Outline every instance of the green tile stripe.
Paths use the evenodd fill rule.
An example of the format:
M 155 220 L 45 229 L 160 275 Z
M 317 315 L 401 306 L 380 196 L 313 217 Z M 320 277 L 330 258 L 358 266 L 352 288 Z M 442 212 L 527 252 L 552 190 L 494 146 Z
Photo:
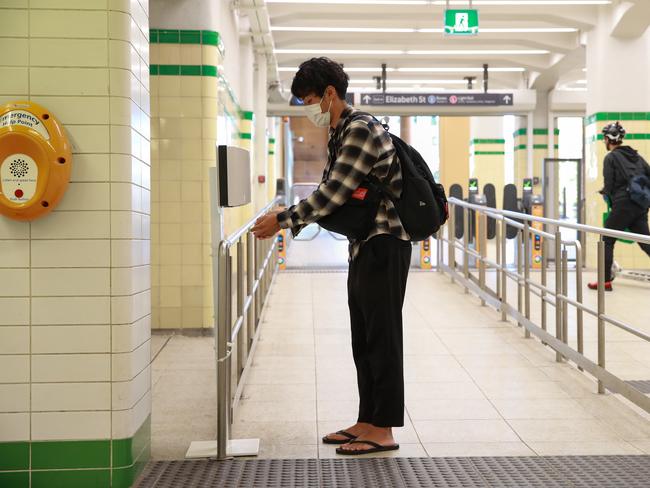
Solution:
M 110 463 L 111 453 L 110 441 L 106 440 L 100 440 L 96 441 L 68 441 L 46 442 L 32 442 L 31 448 L 32 456 L 32 469 L 48 469 L 101 468 L 110 468 Z
M 250 133 L 239 133 L 239 138 L 242 139 L 251 140 L 252 138 L 252 134 Z
M 245 120 L 253 120 L 254 116 L 254 112 L 250 111 L 241 111 L 240 113 L 240 117 Z
M 208 45 L 217 47 L 223 56 L 225 51 L 222 39 L 219 32 L 208 30 L 193 30 L 171 29 L 150 29 L 150 43 L 157 44 L 183 44 Z
M 624 140 L 650 140 L 650 133 L 627 133 Z M 592 135 L 589 139 L 590 143 L 596 140 L 604 140 L 604 134 L 598 134 L 596 135 Z
M 30 461 L 29 442 L 10 442 L 6 443 L 0 443 L 0 471 L 8 471 L 29 469 L 29 465 Z M 0 486 L 4 486 L 1 482 Z
M 217 66 L 207 65 L 150 65 L 150 75 L 157 76 L 201 76 L 218 77 L 218 70 Z
M 505 155 L 505 151 L 476 151 L 472 153 L 474 154 L 472 155 Z
M 471 145 L 480 144 L 505 144 L 505 139 L 472 139 L 470 143 Z
M 527 135 L 529 129 L 525 128 L 521 128 L 516 131 L 513 134 L 514 137 L 525 135 Z M 548 135 L 548 129 L 535 129 L 534 127 L 533 131 L 533 135 Z M 558 128 L 554 129 L 554 134 L 558 136 L 560 132 Z
M 650 112 L 600 112 L 591 115 L 585 118 L 585 124 L 590 125 L 596 122 L 605 121 L 619 121 L 650 120 Z
M 548 149 L 548 145 L 546 144 L 534 144 L 532 149 L 537 150 Z M 520 150 L 524 150 L 528 148 L 527 144 L 518 144 L 520 145 L 515 145 L 514 149 L 515 151 Z M 559 149 L 559 145 L 555 143 L 554 147 L 555 149 Z
M 275 151 L 269 151 L 268 154 L 270 155 L 274 155 L 275 153 Z
M 269 138 L 269 142 L 270 144 L 274 144 L 276 143 L 276 139 L 274 138 Z
M 32 476 L 32 487 L 54 488 L 99 487 L 129 488 L 150 457 L 151 417 L 148 417 L 132 438 L 109 440 L 71 441 L 41 441 L 0 443 L 0 487 L 28 487 L 30 471 Z M 115 481 L 116 471 L 118 478 L 131 481 L 120 484 Z M 113 484 L 111 485 L 111 467 L 113 472 Z M 31 450 L 31 470 L 30 467 L 30 448 Z M 22 484 L 26 478 L 27 484 Z
M 73 470 L 51 471 L 32 471 L 31 475 L 32 477 L 31 488 L 77 488 L 100 487 L 109 487 L 111 474 L 109 469 L 103 470 Z
M 29 481 L 30 473 L 27 471 L 17 471 L 13 472 L 0 472 L 0 487 L 7 488 L 29 488 Z

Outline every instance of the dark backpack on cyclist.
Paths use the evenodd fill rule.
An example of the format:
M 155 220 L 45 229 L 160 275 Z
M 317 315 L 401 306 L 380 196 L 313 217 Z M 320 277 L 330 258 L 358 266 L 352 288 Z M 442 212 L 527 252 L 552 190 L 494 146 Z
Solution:
M 331 214 L 319 220 L 318 224 L 328 230 L 342 234 L 354 239 L 365 239 L 373 225 L 382 195 L 391 200 L 396 208 L 402 224 L 413 242 L 421 241 L 436 233 L 448 218 L 448 207 L 444 187 L 436 182 L 427 164 L 417 150 L 393 134 L 389 133 L 396 151 L 396 155 L 385 180 L 389 181 L 397 167 L 397 164 L 401 164 L 403 188 L 400 198 L 395 198 L 385 183 L 373 176 L 368 176 L 348 201 Z M 356 117 L 371 115 L 363 112 L 356 112 L 348 122 L 352 122 Z M 388 127 L 382 124 L 387 131 Z
M 629 174 L 625 168 L 625 164 L 620 160 L 616 151 L 612 153 L 615 159 L 619 164 L 619 166 L 627 183 L 627 191 L 631 200 L 644 209 L 650 209 L 650 180 L 643 170 L 641 174 L 637 174 L 630 177 Z M 642 159 L 642 165 L 645 164 Z

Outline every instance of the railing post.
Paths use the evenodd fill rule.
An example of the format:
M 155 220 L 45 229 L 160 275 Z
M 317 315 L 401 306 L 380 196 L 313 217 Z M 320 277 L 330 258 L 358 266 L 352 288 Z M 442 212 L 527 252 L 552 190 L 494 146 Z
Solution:
M 562 252 L 562 292 L 563 296 L 568 297 L 568 252 L 566 248 Z M 564 299 L 562 307 L 562 332 L 563 342 L 568 345 L 568 302 Z
M 605 311 L 605 244 L 602 235 L 598 242 L 598 303 L 597 307 L 598 317 L 598 365 L 604 369 L 606 364 L 605 357 L 605 322 L 603 318 Z M 598 394 L 605 394 L 605 388 L 602 381 L 598 379 Z
M 227 324 L 226 325 L 226 332 L 227 342 L 231 351 L 234 347 L 232 340 L 232 328 L 233 324 L 232 311 L 232 257 L 229 250 L 227 258 L 226 275 L 226 292 L 227 296 L 226 315 Z M 227 372 L 226 370 L 227 378 L 226 385 L 229 411 L 228 414 L 229 426 L 232 421 L 233 416 L 233 412 L 232 408 L 234 400 L 234 396 L 232 390 L 232 354 L 230 354 L 226 360 Z
M 525 294 L 524 299 L 524 314 L 526 319 L 530 320 L 530 270 L 531 264 L 530 259 L 531 255 L 530 242 L 531 244 L 530 235 L 530 227 L 529 223 L 526 219 L 524 222 L 523 237 L 523 250 L 524 272 L 524 290 Z M 525 338 L 529 338 L 531 337 L 529 329 L 525 327 Z
M 481 290 L 485 292 L 486 286 L 486 269 L 485 260 L 487 256 L 487 218 L 485 212 L 478 212 L 478 238 L 480 259 L 479 260 L 479 285 Z M 481 305 L 485 307 L 486 303 L 485 300 L 481 297 Z
M 448 265 L 451 271 L 450 276 L 451 282 L 454 283 L 455 281 L 453 276 L 456 266 L 455 262 L 456 252 L 455 244 L 456 240 L 456 225 L 455 221 L 456 207 L 455 205 L 450 205 L 449 210 L 449 221 L 447 229 L 448 239 Z
M 519 314 L 523 314 L 523 288 L 522 284 L 523 264 L 523 231 L 519 229 L 517 236 L 517 304 Z M 519 327 L 523 326 L 519 320 L 517 322 Z
M 250 351 L 252 346 L 255 332 L 255 324 L 256 304 L 253 294 L 253 290 L 255 279 L 255 253 L 254 251 L 255 239 L 253 235 L 250 231 L 247 235 L 247 258 L 246 262 L 247 280 L 247 294 L 251 299 L 251 303 L 247 315 L 247 333 L 248 341 L 247 350 Z
M 501 222 L 500 240 L 501 239 L 500 245 L 501 259 L 501 300 L 502 304 L 501 311 L 501 320 L 505 322 L 507 319 L 507 309 L 508 305 L 507 300 L 508 292 L 507 288 L 508 284 L 507 279 L 508 279 L 507 270 L 507 225 L 504 217 L 500 222 Z
M 559 299 L 559 294 L 561 294 L 562 284 L 561 256 L 562 250 L 562 238 L 561 233 L 558 229 L 555 234 L 555 314 L 556 338 L 562 341 L 562 306 L 561 299 Z M 556 362 L 562 362 L 562 355 L 556 351 Z
M 463 255 L 463 271 L 464 277 L 466 281 L 465 289 L 465 293 L 469 293 L 469 289 L 467 285 L 469 282 L 469 227 L 470 229 L 469 222 L 470 213 L 468 208 L 463 208 L 464 216 L 464 224 L 463 247 L 464 250 Z
M 256 239 L 254 247 L 255 257 L 255 281 L 257 285 L 254 298 L 255 306 L 255 329 L 257 330 L 259 323 L 261 307 L 261 286 L 262 288 L 261 280 L 259 280 L 259 272 L 261 267 L 260 256 L 260 241 Z
M 226 310 L 229 306 L 227 292 L 227 270 L 228 252 L 227 248 L 223 251 L 219 247 L 218 254 L 218 262 L 219 291 L 217 317 L 217 331 L 215 331 L 217 339 L 217 458 L 222 460 L 227 458 L 227 444 L 228 440 L 230 404 L 227 386 L 227 372 L 226 357 L 228 353 L 228 344 L 227 331 L 228 327 Z
M 576 301 L 581 304 L 583 303 L 583 282 L 582 278 L 583 268 L 583 261 L 582 248 L 580 241 L 576 241 Z M 584 337 L 583 310 L 578 307 L 576 311 L 577 315 L 577 346 L 579 354 L 584 354 Z M 579 371 L 583 371 L 583 367 L 578 367 Z
M 237 242 L 237 317 L 244 316 L 244 305 L 245 295 L 244 287 L 245 283 L 243 273 L 244 275 L 244 254 L 242 237 Z M 237 378 L 240 379 L 244 369 L 245 361 L 247 357 L 245 345 L 245 335 L 243 332 L 246 330 L 243 326 L 237 336 Z
M 548 252 L 548 239 L 544 238 L 542 240 L 542 252 L 541 275 L 541 283 L 544 288 L 541 292 L 541 326 L 542 330 L 547 331 L 547 305 L 546 301 L 547 293 L 545 289 L 547 285 Z M 543 346 L 548 344 L 542 341 Z
M 495 236 L 496 258 L 497 268 L 495 273 L 496 277 L 496 288 L 497 298 L 501 299 L 501 249 L 501 221 L 497 221 L 495 218 L 496 230 Z

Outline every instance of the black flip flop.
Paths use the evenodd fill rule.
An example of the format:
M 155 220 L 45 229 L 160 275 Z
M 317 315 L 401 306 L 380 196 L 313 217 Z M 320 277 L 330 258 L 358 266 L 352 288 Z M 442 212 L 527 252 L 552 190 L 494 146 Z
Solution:
M 374 447 L 369 449 L 357 450 L 346 450 L 342 448 L 337 448 L 336 451 L 337 454 L 354 456 L 367 454 L 397 450 L 399 449 L 399 444 L 396 444 L 387 446 L 383 446 L 379 444 L 372 441 L 364 440 L 353 440 L 348 443 L 351 444 L 367 444 Z
M 330 444 L 341 445 L 355 440 L 357 437 L 344 430 L 340 430 L 333 434 L 329 434 L 321 439 L 324 444 Z M 330 435 L 340 435 L 348 438 L 346 439 L 330 439 L 328 436 Z

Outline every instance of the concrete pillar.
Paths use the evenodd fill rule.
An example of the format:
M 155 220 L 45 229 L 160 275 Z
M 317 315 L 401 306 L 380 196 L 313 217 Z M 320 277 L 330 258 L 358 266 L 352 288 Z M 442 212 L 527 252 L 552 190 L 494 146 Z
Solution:
M 627 129 L 627 135 L 624 143 L 637 149 L 646 159 L 650 157 L 650 66 L 647 61 L 650 57 L 650 29 L 637 38 L 618 38 L 612 36 L 612 8 L 601 9 L 597 26 L 587 34 L 587 117 L 585 121 L 585 174 L 586 220 L 587 225 L 602 226 L 606 204 L 597 192 L 603 185 L 602 167 L 606 152 L 601 131 L 606 124 L 618 121 Z M 635 246 L 620 244 L 616 246 L 615 260 L 625 268 L 648 268 L 647 256 Z M 588 264 L 593 267 L 596 262 L 596 251 L 594 239 L 588 241 Z
M 503 116 L 492 117 L 484 116 L 482 117 L 471 117 L 470 125 L 471 131 L 470 154 L 470 177 L 479 179 L 481 193 L 485 184 L 492 183 L 495 187 L 497 204 L 497 208 L 502 208 L 503 191 L 505 176 L 505 141 L 503 133 Z
M 470 117 L 440 117 L 440 181 L 448 191 L 449 187 L 453 184 L 460 184 L 464 189 L 464 194 L 467 195 L 467 191 L 469 175 Z
M 149 28 L 147 1 L 94 2 L 91 10 L 82 2 L 47 2 L 31 9 L 28 2 L 4 2 L 1 17 L 12 33 L 3 39 L 0 61 L 0 103 L 29 99 L 47 108 L 62 122 L 73 148 L 71 183 L 61 203 L 51 214 L 32 222 L 17 222 L 0 216 L 0 284 L 0 349 L 0 486 L 60 486 L 129 487 L 149 457 L 151 400 L 150 341 L 151 297 L 150 240 L 150 112 L 148 34 Z

